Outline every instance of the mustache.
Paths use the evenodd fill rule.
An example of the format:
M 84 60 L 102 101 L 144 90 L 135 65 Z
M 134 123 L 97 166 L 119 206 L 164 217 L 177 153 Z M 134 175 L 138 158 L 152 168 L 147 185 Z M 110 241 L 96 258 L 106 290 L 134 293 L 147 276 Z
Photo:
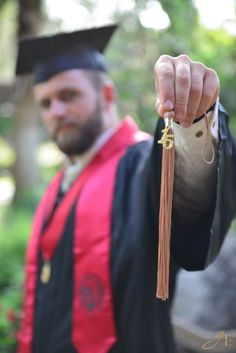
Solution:
M 57 140 L 57 136 L 60 132 L 60 130 L 64 128 L 68 128 L 68 127 L 73 129 L 80 130 L 81 130 L 81 123 L 76 121 L 76 122 L 71 119 L 67 119 L 65 120 L 59 121 L 55 121 L 53 125 L 52 125 L 50 130 L 48 131 L 50 136 L 56 141 Z
M 65 127 L 69 127 L 67 126 L 71 127 L 80 128 L 80 125 L 82 125 L 78 122 L 73 121 L 69 119 L 65 121 L 57 121 L 55 122 L 53 127 L 53 131 L 56 132 L 62 128 Z

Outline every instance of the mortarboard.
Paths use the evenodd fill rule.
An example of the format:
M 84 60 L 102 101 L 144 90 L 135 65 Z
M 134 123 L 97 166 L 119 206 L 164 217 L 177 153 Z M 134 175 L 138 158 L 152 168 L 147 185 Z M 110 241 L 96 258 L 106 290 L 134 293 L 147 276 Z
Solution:
M 16 69 L 16 75 L 34 73 L 34 82 L 37 83 L 45 81 L 54 75 L 63 71 L 75 68 L 104 71 L 107 71 L 105 61 L 102 54 L 108 43 L 113 33 L 117 27 L 117 25 L 110 25 L 106 26 L 58 34 L 50 36 L 27 38 L 20 40 L 19 45 Z

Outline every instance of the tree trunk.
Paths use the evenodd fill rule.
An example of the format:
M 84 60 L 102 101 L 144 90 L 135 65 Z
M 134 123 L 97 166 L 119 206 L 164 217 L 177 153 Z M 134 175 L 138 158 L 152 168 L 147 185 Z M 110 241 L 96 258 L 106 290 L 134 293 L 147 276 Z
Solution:
M 15 177 L 16 189 L 15 201 L 20 201 L 23 195 L 29 190 L 34 188 L 40 180 L 40 176 L 39 169 L 35 161 L 35 150 L 41 140 L 40 135 L 40 131 L 38 121 L 38 114 L 36 113 L 33 101 L 30 79 L 26 76 L 25 78 L 16 79 L 15 110 L 13 136 L 13 143 L 16 153 L 16 160 L 13 169 L 13 173 Z
M 39 169 L 34 158 L 34 151 L 40 140 L 40 130 L 38 126 L 37 118 L 31 90 L 32 83 L 30 77 L 21 77 L 16 79 L 15 94 L 15 113 L 13 127 L 13 141 L 16 153 L 16 161 L 13 170 L 16 183 L 16 190 L 15 201 L 20 201 L 22 196 L 26 192 L 34 187 L 40 179 Z M 18 25 L 17 41 L 23 37 L 35 36 L 38 33 L 41 15 L 40 6 L 41 0 L 18 0 Z

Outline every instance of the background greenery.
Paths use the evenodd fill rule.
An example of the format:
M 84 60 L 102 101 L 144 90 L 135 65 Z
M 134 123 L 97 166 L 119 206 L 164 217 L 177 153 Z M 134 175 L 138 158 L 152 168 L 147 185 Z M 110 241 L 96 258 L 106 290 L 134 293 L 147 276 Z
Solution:
M 4 91 L 9 88 L 6 98 L 1 99 L 1 86 L 0 91 L 0 194 L 3 200 L 0 207 L 0 353 L 16 352 L 16 339 L 15 334 L 19 320 L 22 295 L 23 267 L 25 249 L 33 213 L 42 191 L 60 163 L 61 158 L 54 146 L 45 143 L 47 139 L 38 123 L 34 125 L 36 133 L 34 141 L 36 146 L 41 145 L 37 155 L 29 144 L 24 145 L 31 137 L 27 133 L 29 129 L 29 120 L 25 121 L 22 116 L 22 111 L 18 114 L 19 107 L 22 102 L 12 97 L 11 86 L 18 89 L 13 92 L 23 92 L 23 80 L 19 86 L 15 86 L 14 75 L 15 58 L 17 38 L 21 36 L 50 32 L 63 29 L 60 21 L 53 21 L 49 19 L 44 2 L 39 0 L 0 0 L 0 51 L 5 54 L 0 56 L 0 77 L 4 87 Z M 119 108 L 121 116 L 130 112 L 144 129 L 152 133 L 156 120 L 156 115 L 154 111 L 155 97 L 153 74 L 153 69 L 155 62 L 161 54 L 178 55 L 184 53 L 190 55 L 193 59 L 203 62 L 217 71 L 219 75 L 222 89 L 221 100 L 231 115 L 231 128 L 236 134 L 236 109 L 235 100 L 236 82 L 235 78 L 236 68 L 236 40 L 234 35 L 230 34 L 224 29 L 210 30 L 203 27 L 199 21 L 199 14 L 192 1 L 186 0 L 165 0 L 159 1 L 170 19 L 171 25 L 166 30 L 160 31 L 144 28 L 141 23 L 139 17 L 140 11 L 146 7 L 148 2 L 136 0 L 136 5 L 132 12 L 117 10 L 111 15 L 111 20 L 118 21 L 121 25 L 111 42 L 106 54 L 111 74 L 117 86 Z M 96 1 L 79 1 L 92 12 Z M 28 153 L 35 158 L 24 164 L 22 158 Z M 31 101 L 29 116 L 35 115 L 35 108 Z M 4 200 L 4 195 L 12 195 L 15 187 L 16 193 L 13 199 L 9 196 Z M 24 131 L 28 137 L 23 139 L 19 131 Z M 20 135 L 18 145 L 13 144 Z M 30 168 L 34 164 L 34 175 Z M 25 153 L 21 153 L 21 147 L 25 149 Z M 19 169 L 14 168 L 18 161 Z

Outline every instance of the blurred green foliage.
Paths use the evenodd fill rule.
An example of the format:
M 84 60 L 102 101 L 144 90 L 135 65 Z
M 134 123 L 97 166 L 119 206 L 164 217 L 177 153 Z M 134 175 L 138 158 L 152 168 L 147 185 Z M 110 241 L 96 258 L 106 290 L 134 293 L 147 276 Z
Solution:
M 5 167 L 9 167 L 13 164 L 15 156 L 14 152 L 10 145 L 5 141 L 4 140 L 0 135 L 0 166 Z
M 227 109 L 231 116 L 230 123 L 236 137 L 236 107 L 234 103 L 235 98 L 236 84 L 235 78 L 236 70 L 236 38 L 224 29 L 207 29 L 199 24 L 198 13 L 192 1 L 182 0 L 175 1 L 161 0 L 162 5 L 170 17 L 171 25 L 167 30 L 158 32 L 152 29 L 143 28 L 139 20 L 138 14 L 139 8 L 132 12 L 132 17 L 129 13 L 116 16 L 117 20 L 122 23 L 119 33 L 114 35 L 111 44 L 108 48 L 106 54 L 112 76 L 118 88 L 118 104 L 122 116 L 128 112 L 137 116 L 142 128 L 150 132 L 153 132 L 156 120 L 156 115 L 154 110 L 154 106 L 156 97 L 155 94 L 153 70 L 154 65 L 159 56 L 163 54 L 174 55 L 187 54 L 196 61 L 202 62 L 207 66 L 213 68 L 218 73 L 221 84 L 221 92 L 220 97 L 221 101 Z M 144 6 L 144 1 L 139 1 L 139 7 Z
M 4 55 L 0 55 L 1 81 L 5 79 L 10 79 L 14 71 L 15 63 L 14 61 L 16 50 L 15 42 L 17 25 L 16 17 L 17 15 L 18 1 L 14 0 L 0 0 L 0 52 L 5 54 Z
M 22 305 L 22 293 L 23 273 L 25 252 L 27 240 L 29 232 L 32 214 L 32 211 L 20 209 L 22 210 L 6 210 L 5 221 L 0 223 L 0 294 L 0 353 L 11 353 L 15 352 L 16 346 L 16 332 L 18 328 L 21 307 Z

